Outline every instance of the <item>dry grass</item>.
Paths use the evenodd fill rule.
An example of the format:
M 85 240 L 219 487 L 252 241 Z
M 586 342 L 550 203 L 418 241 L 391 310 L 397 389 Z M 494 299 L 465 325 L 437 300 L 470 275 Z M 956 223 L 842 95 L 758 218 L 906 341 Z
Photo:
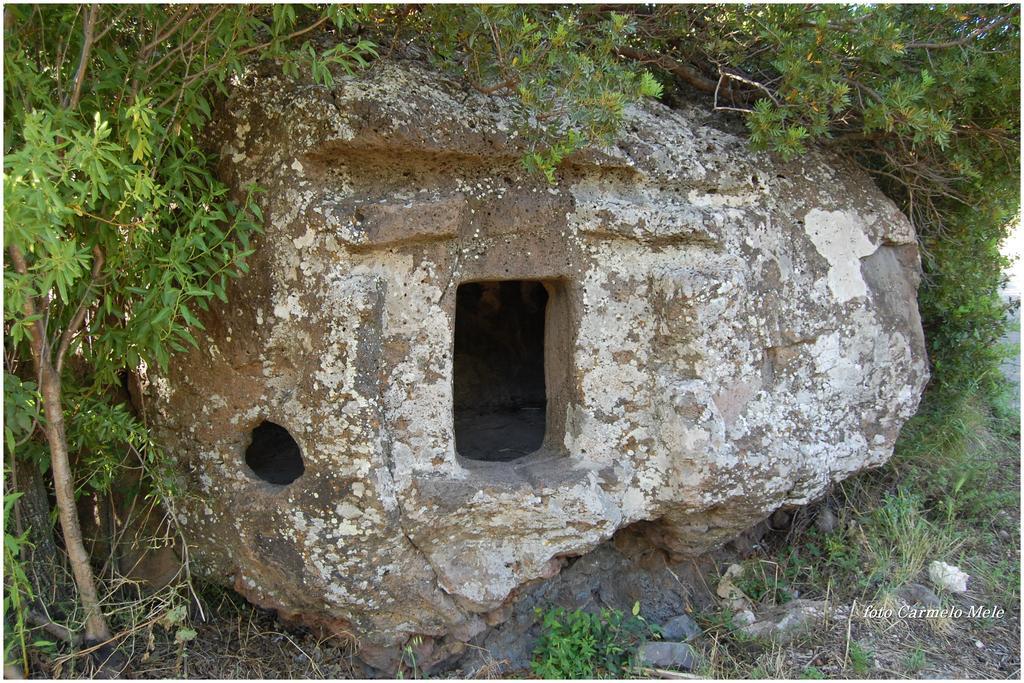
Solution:
M 758 553 L 746 562 L 742 588 L 758 599 L 758 607 L 772 606 L 796 596 L 828 600 L 833 609 L 831 620 L 785 645 L 751 639 L 732 627 L 727 612 L 701 615 L 706 632 L 704 675 L 716 678 L 1008 678 L 1020 677 L 1020 470 L 1019 415 L 991 412 L 972 402 L 947 412 L 949 420 L 936 430 L 934 417 L 911 425 L 891 466 L 845 483 L 834 494 L 841 507 L 839 527 L 827 535 L 813 528 L 811 510 L 799 512 L 789 530 L 771 535 Z M 928 585 L 926 565 L 937 558 L 960 566 L 972 575 L 966 595 L 939 593 L 944 608 L 962 610 L 962 616 L 943 615 L 928 617 L 901 614 L 900 589 L 913 581 Z M 1006 610 L 1000 618 L 969 618 L 970 609 L 979 606 L 999 606 Z

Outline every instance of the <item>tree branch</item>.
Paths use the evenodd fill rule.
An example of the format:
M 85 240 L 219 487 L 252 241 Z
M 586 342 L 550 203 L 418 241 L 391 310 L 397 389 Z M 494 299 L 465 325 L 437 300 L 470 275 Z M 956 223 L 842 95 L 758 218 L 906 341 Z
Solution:
M 55 358 L 57 376 L 61 376 L 65 356 L 72 342 L 83 322 L 93 293 L 93 289 L 99 279 L 104 262 L 104 254 L 98 245 L 93 247 L 92 253 L 94 258 L 90 281 L 85 292 L 71 321 L 62 336 Z
M 481 86 L 471 79 L 467 79 L 471 87 L 478 92 L 485 95 L 491 95 L 501 90 L 515 87 L 518 83 L 517 79 L 511 78 L 507 80 L 491 86 Z
M 38 314 L 35 297 L 30 295 L 26 299 L 23 312 L 27 319 L 34 319 L 32 323 L 33 331 L 29 336 L 33 355 L 38 359 L 48 358 L 49 351 L 42 319 Z M 24 277 L 28 277 L 28 270 L 24 255 L 18 246 L 12 244 L 9 248 L 9 253 L 16 272 Z
M 110 630 L 102 611 L 88 555 L 84 545 L 75 502 L 75 494 L 67 447 L 60 376 L 53 365 L 42 321 L 37 317 L 28 333 L 34 362 L 38 376 L 43 409 L 46 419 L 44 430 L 50 450 L 50 462 L 59 517 L 69 561 L 85 614 L 85 640 L 100 642 L 111 639 Z M 10 244 L 9 251 L 16 272 L 24 276 L 28 274 L 27 264 L 19 247 Z M 34 298 L 30 296 L 25 300 L 25 315 L 32 316 L 36 314 Z
M 996 18 L 987 24 L 978 27 L 966 35 L 959 39 L 945 42 L 912 42 L 905 45 L 905 49 L 947 49 L 964 45 L 983 34 L 993 30 L 1007 23 L 1019 10 L 1015 10 L 1008 15 Z
M 211 23 L 222 13 L 226 10 L 226 5 L 217 7 L 208 14 L 200 25 L 191 30 L 191 37 L 167 52 L 156 62 L 145 67 L 144 75 L 150 82 L 161 82 L 168 72 L 175 67 L 173 61 L 157 76 L 153 75 L 155 70 L 178 53 L 183 53 L 194 44 L 198 36 L 205 36 L 205 40 L 199 44 L 204 45 L 211 39 L 213 32 L 207 30 Z M 134 78 L 131 91 L 134 96 L 137 90 L 138 73 Z
M 48 633 L 74 646 L 78 646 L 81 642 L 81 638 L 64 626 L 53 621 L 46 615 L 35 610 L 29 609 L 26 614 L 26 620 L 33 625 L 42 629 Z
M 858 91 L 868 95 L 873 100 L 877 103 L 881 104 L 883 100 L 882 96 L 877 91 L 870 87 L 853 78 L 845 77 L 844 81 L 850 85 L 854 86 Z
M 642 52 L 632 48 L 624 47 L 618 49 L 618 55 L 638 62 L 652 64 L 668 72 L 702 92 L 715 93 L 717 81 L 706 78 L 694 67 L 677 61 L 667 55 Z
M 70 99 L 65 100 L 64 107 L 75 110 L 79 102 L 94 38 L 95 21 L 99 10 L 97 4 L 92 4 L 86 13 L 83 30 L 83 44 L 72 92 Z
M 120 25 L 124 17 L 132 8 L 132 6 L 125 6 L 114 18 L 105 22 L 106 26 L 93 40 L 93 44 L 99 43 L 107 34 L 112 29 Z
M 723 72 L 720 67 L 719 72 L 719 85 L 723 78 L 730 78 L 752 86 L 760 90 L 766 94 L 777 107 L 779 105 L 779 101 L 771 91 L 767 87 L 760 83 L 746 78 L 739 75 L 724 71 Z M 716 96 L 717 94 L 717 86 L 716 88 Z
M 227 59 L 223 58 L 199 72 L 184 81 L 181 86 L 182 89 L 188 88 L 200 79 L 222 67 L 226 63 Z M 288 42 L 309 32 L 321 26 L 328 21 L 329 17 L 325 16 L 312 24 L 304 28 L 298 30 L 280 39 L 283 42 Z M 267 41 L 267 42 L 249 47 L 238 52 L 237 57 L 242 57 L 254 52 L 267 49 L 274 41 Z M 166 106 L 175 99 L 176 95 L 171 95 L 158 105 L 162 107 Z
M 189 18 L 196 10 L 197 6 L 192 6 L 187 9 L 173 25 L 165 30 L 160 30 L 155 38 L 148 44 L 141 49 L 140 54 L 147 55 L 153 49 L 166 40 L 180 29 Z

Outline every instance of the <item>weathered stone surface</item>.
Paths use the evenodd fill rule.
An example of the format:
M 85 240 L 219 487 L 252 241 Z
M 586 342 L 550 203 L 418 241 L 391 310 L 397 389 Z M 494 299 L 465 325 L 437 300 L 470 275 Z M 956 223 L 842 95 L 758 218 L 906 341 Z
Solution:
M 691 671 L 697 664 L 697 654 L 689 644 L 681 642 L 666 642 L 658 641 L 642 643 L 637 652 L 637 659 L 640 665 L 663 669 L 675 669 L 683 671 Z
M 941 608 L 942 605 L 941 600 L 932 590 L 919 583 L 909 583 L 898 591 L 899 596 L 903 598 L 908 605 L 929 608 Z
M 828 614 L 828 604 L 824 601 L 798 599 L 767 610 L 754 621 L 741 626 L 741 630 L 750 636 L 786 642 L 806 633 L 822 622 Z
M 940 589 L 955 593 L 963 593 L 967 592 L 967 583 L 970 577 L 967 573 L 963 572 L 960 568 L 940 561 L 934 561 L 930 563 L 928 571 L 929 577 L 933 585 Z
M 666 622 L 662 627 L 662 637 L 667 641 L 681 641 L 688 642 L 700 636 L 703 632 L 694 620 L 687 615 L 683 614 L 675 617 Z
M 837 527 L 839 522 L 831 508 L 827 505 L 823 505 L 819 510 L 815 520 L 815 525 L 818 530 L 826 534 L 832 533 Z
M 253 75 L 234 87 L 216 129 L 223 177 L 234 187 L 261 184 L 266 222 L 247 276 L 231 285 L 230 302 L 202 315 L 206 330 L 199 349 L 175 358 L 167 374 L 149 377 L 145 401 L 150 420 L 185 472 L 191 495 L 180 506 L 200 566 L 232 583 L 253 601 L 338 634 L 358 635 L 365 660 L 387 668 L 413 635 L 421 635 L 417 662 L 423 666 L 460 654 L 468 641 L 505 619 L 522 586 L 557 575 L 567 558 L 584 554 L 634 522 L 652 542 L 678 558 L 712 549 L 784 505 L 804 505 L 853 472 L 886 461 L 903 422 L 914 412 L 928 372 L 915 298 L 919 267 L 912 226 L 865 177 L 816 152 L 786 165 L 749 151 L 743 140 L 708 125 L 706 113 L 647 104 L 632 108 L 617 146 L 568 160 L 556 188 L 523 173 L 519 160 L 525 149 L 504 100 L 471 93 L 418 65 L 380 62 L 359 78 L 340 78 L 333 90 L 275 75 Z M 459 285 L 499 281 L 541 281 L 548 298 L 543 339 L 546 431 L 539 451 L 507 462 L 466 459 L 457 453 L 453 411 L 453 343 Z M 253 431 L 266 421 L 286 428 L 300 449 L 302 465 L 278 472 L 280 485 L 259 478 L 245 462 Z M 478 386 L 487 387 L 487 362 L 467 365 Z M 484 291 L 474 309 L 502 302 Z

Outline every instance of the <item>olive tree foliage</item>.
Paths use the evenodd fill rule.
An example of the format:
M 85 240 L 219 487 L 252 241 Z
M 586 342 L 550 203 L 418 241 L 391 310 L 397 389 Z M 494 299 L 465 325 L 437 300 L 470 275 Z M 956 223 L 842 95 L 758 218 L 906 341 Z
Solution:
M 171 353 L 196 345 L 195 331 L 203 328 L 194 313 L 215 298 L 224 300 L 227 280 L 242 272 L 261 218 L 254 188 L 236 198 L 211 173 L 211 161 L 200 145 L 200 134 L 212 111 L 211 99 L 256 58 L 277 60 L 288 73 L 303 68 L 327 85 L 333 69 L 350 70 L 374 54 L 370 43 L 337 41 L 327 50 L 317 50 L 306 37 L 346 31 L 354 17 L 351 7 L 304 9 L 291 6 L 201 5 L 92 5 L 9 5 L 5 8 L 4 101 L 4 223 L 5 445 L 10 477 L 16 477 L 17 460 L 28 458 L 51 470 L 67 554 L 85 613 L 85 638 L 99 642 L 110 637 L 82 540 L 74 503 L 77 491 L 107 488 L 126 453 L 134 453 L 144 466 L 154 466 L 160 455 L 136 417 L 110 397 L 123 372 L 145 364 L 165 366 Z

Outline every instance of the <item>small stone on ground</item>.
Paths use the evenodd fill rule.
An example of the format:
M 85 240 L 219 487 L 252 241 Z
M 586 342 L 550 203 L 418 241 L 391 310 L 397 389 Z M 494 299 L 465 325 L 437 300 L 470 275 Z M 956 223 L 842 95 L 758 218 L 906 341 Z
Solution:
M 818 530 L 826 534 L 833 532 L 838 525 L 838 521 L 833 511 L 827 505 L 822 507 L 817 516 L 815 524 Z
M 930 608 L 941 608 L 941 600 L 930 588 L 918 583 L 912 583 L 905 586 L 899 591 L 899 595 L 911 606 L 918 606 Z
M 929 577 L 931 581 L 937 588 L 955 593 L 965 593 L 967 590 L 967 581 L 971 577 L 957 567 L 940 561 L 933 561 L 929 567 Z
M 781 642 L 785 642 L 806 631 L 822 621 L 825 617 L 827 606 L 825 601 L 819 601 L 798 599 L 771 609 L 756 621 L 741 628 L 747 634 L 755 637 L 776 639 Z
M 675 641 L 688 642 L 700 636 L 703 633 L 701 629 L 692 618 L 684 614 L 673 618 L 667 621 L 662 627 L 662 636 L 667 641 Z
M 678 642 L 644 642 L 638 650 L 638 658 L 640 665 L 664 669 L 676 669 L 686 671 L 690 671 L 696 666 L 697 654 L 689 644 Z

